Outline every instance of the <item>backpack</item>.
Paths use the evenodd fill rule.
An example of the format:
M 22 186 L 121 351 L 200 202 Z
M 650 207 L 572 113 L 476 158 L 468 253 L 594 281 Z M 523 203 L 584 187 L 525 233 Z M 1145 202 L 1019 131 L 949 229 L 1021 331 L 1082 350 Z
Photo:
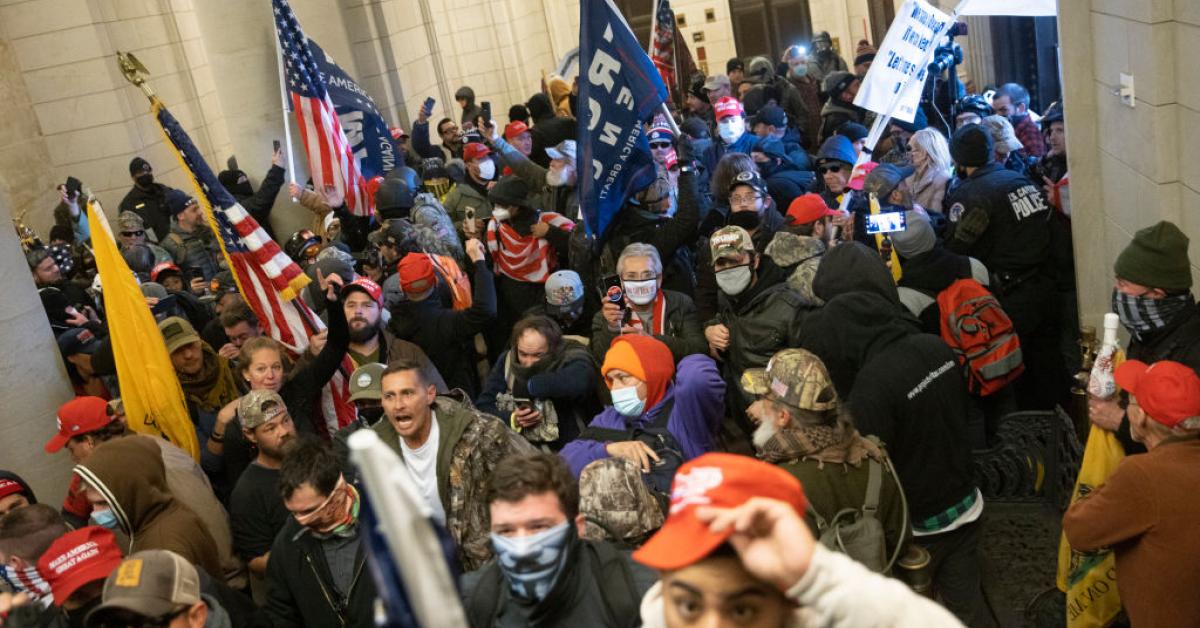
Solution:
M 592 576 L 613 626 L 632 626 L 638 624 L 640 598 L 629 567 L 622 552 L 608 542 L 581 541 L 580 554 L 587 551 L 592 554 Z M 469 624 L 474 627 L 489 627 L 494 625 L 499 603 L 503 596 L 504 577 L 496 561 L 492 561 L 484 570 L 475 589 L 465 605 Z
M 893 478 L 897 477 L 889 459 L 885 453 L 884 463 L 868 458 L 869 473 L 865 499 L 862 508 L 845 508 L 835 514 L 832 519 L 827 520 L 809 503 L 807 511 L 816 522 L 819 542 L 827 548 L 847 555 L 876 573 L 889 574 L 904 544 L 906 533 L 899 539 L 889 560 L 887 552 L 885 528 L 877 515 L 882 486 L 885 463 Z M 904 514 L 903 521 L 908 522 L 907 503 L 900 488 Z
M 675 473 L 685 460 L 681 446 L 673 434 L 668 431 L 667 426 L 673 406 L 674 397 L 666 401 L 656 417 L 650 424 L 626 430 L 593 427 L 589 426 L 577 438 L 604 442 L 641 441 L 651 448 L 659 457 L 659 461 L 654 462 L 651 471 L 642 475 L 643 480 L 666 514 L 669 508 L 671 486 Z
M 941 337 L 955 352 L 966 373 L 969 392 L 981 396 L 988 396 L 1000 390 L 1018 377 L 1024 370 L 1021 346 L 1013 324 L 992 293 L 973 278 L 963 278 L 955 281 L 937 295 L 937 302 L 941 315 Z

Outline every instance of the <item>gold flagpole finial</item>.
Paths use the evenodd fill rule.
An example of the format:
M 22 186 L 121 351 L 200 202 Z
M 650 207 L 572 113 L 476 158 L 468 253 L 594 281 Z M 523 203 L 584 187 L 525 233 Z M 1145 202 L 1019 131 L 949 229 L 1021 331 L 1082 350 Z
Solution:
M 117 56 L 119 67 L 125 79 L 142 90 L 149 99 L 154 100 L 155 96 L 154 92 L 146 83 L 145 78 L 149 73 L 145 67 L 137 58 L 134 54 L 117 51 Z

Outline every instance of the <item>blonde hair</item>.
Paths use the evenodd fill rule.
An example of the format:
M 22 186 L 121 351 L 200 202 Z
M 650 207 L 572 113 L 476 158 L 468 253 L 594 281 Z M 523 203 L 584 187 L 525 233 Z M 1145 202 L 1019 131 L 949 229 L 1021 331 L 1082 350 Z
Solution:
M 930 170 L 946 172 L 951 168 L 952 163 L 947 140 L 941 133 L 931 127 L 920 130 L 913 134 L 909 141 L 910 145 L 919 147 L 929 157 L 924 167 L 918 169 L 918 175 Z

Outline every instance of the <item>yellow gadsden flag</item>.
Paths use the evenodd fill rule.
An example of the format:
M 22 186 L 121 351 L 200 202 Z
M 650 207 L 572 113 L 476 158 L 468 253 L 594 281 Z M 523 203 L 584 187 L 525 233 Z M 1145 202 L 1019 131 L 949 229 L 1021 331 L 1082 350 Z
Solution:
M 156 321 L 132 272 L 119 251 L 107 219 L 98 201 L 92 199 L 88 204 L 88 219 L 93 228 L 92 239 L 116 366 L 120 390 L 129 428 L 135 432 L 164 437 L 199 461 L 200 451 L 194 427 L 188 413 L 183 393 Z
M 1066 594 L 1067 628 L 1099 628 L 1108 626 L 1123 608 L 1116 583 L 1115 556 L 1110 548 L 1094 552 L 1081 552 L 1072 550 L 1064 533 L 1060 541 L 1057 578 L 1057 587 Z M 1090 431 L 1071 501 L 1073 503 L 1104 483 L 1124 456 L 1124 450 L 1115 434 L 1093 425 Z M 1113 363 L 1120 363 L 1121 357 L 1119 353 Z

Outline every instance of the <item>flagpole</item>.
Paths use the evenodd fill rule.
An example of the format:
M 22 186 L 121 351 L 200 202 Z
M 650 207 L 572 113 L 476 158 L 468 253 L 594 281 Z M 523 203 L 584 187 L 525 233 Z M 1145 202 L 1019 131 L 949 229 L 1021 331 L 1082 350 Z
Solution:
M 292 151 L 292 142 L 288 115 L 289 111 L 282 56 L 282 51 L 279 41 L 278 31 L 273 39 L 274 39 L 281 97 L 282 118 L 285 140 L 285 152 L 290 183 L 295 184 L 296 180 Z M 298 199 L 294 195 L 291 199 L 293 203 L 297 203 Z
M 656 34 L 658 6 L 661 0 L 650 0 L 652 4 L 652 20 L 650 34 L 648 40 L 647 55 L 653 64 L 654 56 L 653 51 Z M 673 117 L 665 101 L 661 106 L 661 110 L 669 126 L 676 137 L 680 137 L 680 130 Z M 668 85 L 668 100 L 670 99 L 671 87 Z M 618 13 L 624 22 L 624 16 L 618 10 Z M 678 32 L 676 29 L 674 37 L 678 37 Z M 626 27 L 631 29 L 626 20 Z

